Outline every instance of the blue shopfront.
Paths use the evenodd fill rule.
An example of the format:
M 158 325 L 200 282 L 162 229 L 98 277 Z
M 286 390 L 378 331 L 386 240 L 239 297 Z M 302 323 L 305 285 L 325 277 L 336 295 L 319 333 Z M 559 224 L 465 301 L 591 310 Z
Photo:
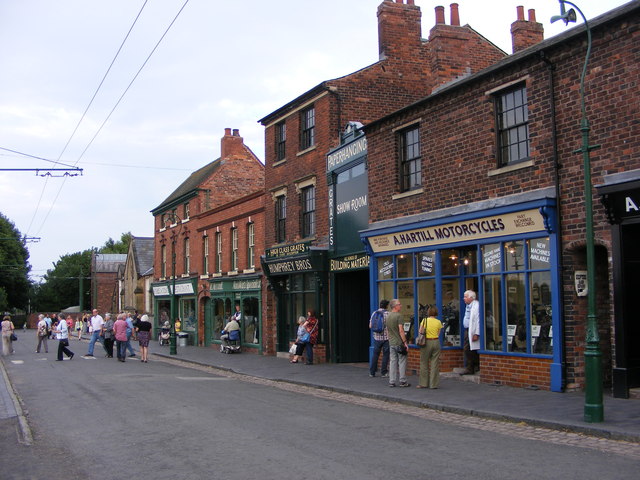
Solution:
M 463 366 L 463 327 L 460 313 L 464 308 L 463 295 L 466 290 L 476 291 L 481 308 L 481 332 L 480 371 L 481 381 L 498 384 L 535 387 L 561 391 L 563 384 L 562 355 L 562 329 L 555 200 L 552 190 L 544 189 L 536 192 L 505 197 L 371 224 L 361 235 L 371 257 L 369 273 L 371 289 L 371 309 L 382 299 L 398 298 L 401 302 L 405 325 L 413 339 L 424 307 L 435 305 L 445 326 L 441 337 L 443 371 Z

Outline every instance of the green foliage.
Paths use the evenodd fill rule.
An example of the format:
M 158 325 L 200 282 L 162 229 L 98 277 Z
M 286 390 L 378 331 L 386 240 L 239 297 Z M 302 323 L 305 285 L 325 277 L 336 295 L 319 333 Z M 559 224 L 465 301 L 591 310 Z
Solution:
M 23 236 L 9 219 L 0 213 L 0 288 L 4 293 L 0 295 L 0 304 L 5 303 L 5 310 L 25 309 L 28 304 L 30 285 L 28 277 L 31 267 L 28 262 L 29 256 Z
M 54 265 L 53 269 L 47 270 L 42 283 L 36 286 L 35 290 L 34 307 L 35 311 L 59 311 L 70 306 L 79 305 L 80 279 L 82 275 L 83 304 L 86 308 L 89 304 L 90 282 L 89 278 L 91 257 L 94 250 L 90 249 L 62 256 Z
M 120 241 L 116 242 L 110 237 L 105 243 L 104 246 L 98 249 L 98 253 L 107 254 L 127 254 L 131 240 L 133 236 L 130 231 L 121 235 Z

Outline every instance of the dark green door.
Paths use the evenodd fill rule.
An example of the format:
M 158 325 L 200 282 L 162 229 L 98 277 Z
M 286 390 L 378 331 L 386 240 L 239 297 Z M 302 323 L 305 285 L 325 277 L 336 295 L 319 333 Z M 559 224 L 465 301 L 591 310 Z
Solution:
M 335 274 L 335 331 L 336 361 L 342 363 L 367 362 L 369 357 L 370 335 L 368 324 L 371 312 L 369 312 L 369 270 L 362 270 Z

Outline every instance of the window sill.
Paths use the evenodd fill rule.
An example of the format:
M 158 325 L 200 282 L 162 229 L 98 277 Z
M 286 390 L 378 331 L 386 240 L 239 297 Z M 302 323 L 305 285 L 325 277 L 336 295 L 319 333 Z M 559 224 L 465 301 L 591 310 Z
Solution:
M 316 149 L 316 145 L 315 145 L 308 147 L 308 148 L 301 151 L 297 152 L 296 156 L 301 156 L 307 153 Z
M 424 191 L 425 190 L 422 188 L 411 190 L 397 194 L 392 195 L 392 200 L 395 200 L 413 196 L 415 195 L 422 194 Z
M 160 228 L 159 231 L 159 232 L 163 232 L 166 231 L 166 227 L 162 227 L 164 228 Z
M 244 274 L 248 274 L 255 273 L 255 268 L 251 267 L 253 268 L 245 269 L 241 272 Z
M 212 273 L 211 276 L 213 278 L 217 278 L 222 277 L 222 273 Z
M 188 218 L 181 220 L 181 224 L 182 222 L 183 224 L 189 222 L 190 219 Z
M 189 276 L 189 274 L 183 274 L 182 273 L 181 278 L 188 278 Z
M 205 279 L 209 278 L 209 275 L 207 274 L 202 274 L 204 275 L 200 275 L 199 278 L 201 279 Z
M 533 160 L 527 160 L 522 162 L 521 162 L 491 170 L 488 172 L 487 176 L 491 177 L 492 176 L 508 173 L 533 166 L 534 164 Z
M 232 270 L 234 271 L 229 271 L 227 272 L 227 276 L 236 276 L 238 275 L 238 271 L 236 270 Z
M 286 157 L 285 159 L 279 160 L 275 162 L 272 163 L 272 167 L 276 167 L 286 163 Z

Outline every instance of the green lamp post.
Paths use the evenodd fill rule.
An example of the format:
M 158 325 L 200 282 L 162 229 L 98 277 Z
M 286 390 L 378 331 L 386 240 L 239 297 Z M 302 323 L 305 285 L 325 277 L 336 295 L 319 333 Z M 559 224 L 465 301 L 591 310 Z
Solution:
M 586 113 L 584 85 L 588 62 L 591 52 L 591 32 L 586 18 L 581 10 L 573 3 L 564 0 L 560 0 L 561 14 L 550 19 L 552 23 L 558 20 L 562 20 L 567 24 L 577 20 L 575 9 L 579 12 L 584 21 L 587 38 L 587 50 L 580 80 L 581 118 L 580 129 L 582 133 L 582 147 L 574 152 L 583 154 L 586 236 L 588 306 L 586 332 L 585 365 L 585 378 L 586 386 L 585 393 L 584 420 L 591 423 L 595 423 L 604 421 L 603 409 L 602 356 L 599 343 L 596 309 L 595 266 L 595 249 L 594 245 L 592 191 L 590 157 L 590 151 L 599 147 L 599 145 L 589 146 L 589 134 L 590 128 Z M 573 7 L 567 11 L 565 7 L 565 3 Z

